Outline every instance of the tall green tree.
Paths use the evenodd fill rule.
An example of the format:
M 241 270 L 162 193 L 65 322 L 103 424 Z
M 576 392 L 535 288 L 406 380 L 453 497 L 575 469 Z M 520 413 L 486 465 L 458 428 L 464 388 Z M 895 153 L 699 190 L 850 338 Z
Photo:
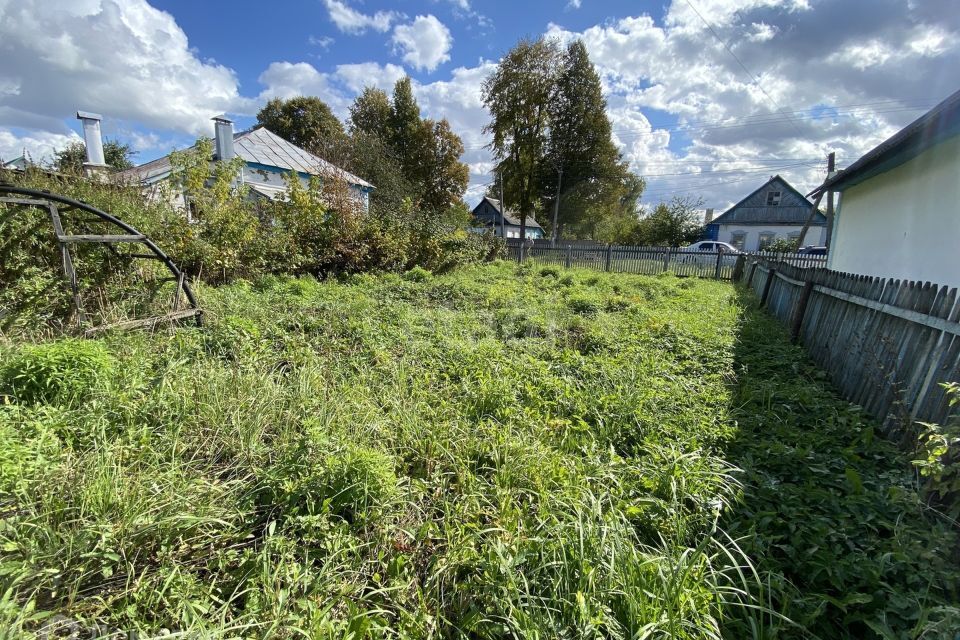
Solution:
M 300 96 L 288 99 L 276 98 L 269 101 L 257 114 L 258 123 L 276 134 L 326 160 L 337 164 L 343 151 L 346 136 L 342 123 L 332 112 L 327 104 L 315 96 Z
M 420 123 L 418 135 L 413 145 L 416 164 L 410 168 L 416 177 L 416 183 L 420 191 L 420 202 L 422 207 L 432 212 L 444 212 L 458 204 L 461 200 L 469 180 L 469 168 L 459 160 L 465 150 L 461 139 L 452 130 L 447 119 L 436 121 L 425 119 Z
M 607 104 L 603 95 L 601 82 L 582 41 L 578 40 L 569 45 L 565 53 L 549 104 L 550 130 L 547 160 L 542 166 L 546 173 L 543 180 L 546 185 L 552 181 L 561 185 L 558 224 L 562 227 L 573 226 L 583 235 L 593 236 L 603 217 L 618 215 L 622 193 L 637 186 L 612 139 L 611 123 L 606 113 Z M 547 189 L 543 195 L 545 206 L 555 203 L 556 191 Z
M 375 136 L 388 144 L 391 140 L 393 109 L 389 96 L 383 90 L 373 87 L 366 87 L 355 99 L 349 110 L 350 116 L 350 129 L 352 133 L 358 131 Z
M 364 160 L 373 170 L 364 175 L 382 175 L 389 180 L 390 188 L 406 188 L 404 196 L 411 204 L 434 214 L 443 213 L 460 203 L 469 179 L 469 168 L 459 160 L 465 150 L 461 140 L 445 119 L 438 121 L 421 118 L 420 109 L 413 94 L 410 77 L 404 77 L 395 84 L 392 100 L 381 90 L 368 87 L 356 98 L 350 109 L 350 124 L 352 136 L 361 143 L 365 141 L 371 145 L 369 149 L 354 148 L 353 155 Z M 400 200 L 393 194 L 378 199 L 385 203 L 387 199 L 395 204 Z M 377 160 L 371 149 L 380 149 L 383 157 Z M 398 165 L 402 180 L 391 174 Z M 380 185 L 370 177 L 379 190 Z
M 525 238 L 527 218 L 534 213 L 543 192 L 542 167 L 549 140 L 550 118 L 550 103 L 554 90 L 560 58 L 560 50 L 555 41 L 540 38 L 536 40 L 522 40 L 504 56 L 493 73 L 482 84 L 482 98 L 491 115 L 491 121 L 483 130 L 492 135 L 491 148 L 503 177 L 505 197 L 519 212 L 521 223 L 521 236 Z
M 62 173 L 80 174 L 83 170 L 83 165 L 86 159 L 86 149 L 84 143 L 77 141 L 54 153 L 53 168 Z M 107 140 L 103 143 L 104 159 L 110 169 L 116 171 L 133 167 L 132 158 L 137 154 L 128 145 L 115 140 Z
M 390 121 L 390 141 L 400 158 L 406 175 L 412 183 L 416 183 L 417 141 L 420 131 L 421 122 L 420 109 L 413 94 L 411 79 L 406 76 L 397 81 L 394 88 Z

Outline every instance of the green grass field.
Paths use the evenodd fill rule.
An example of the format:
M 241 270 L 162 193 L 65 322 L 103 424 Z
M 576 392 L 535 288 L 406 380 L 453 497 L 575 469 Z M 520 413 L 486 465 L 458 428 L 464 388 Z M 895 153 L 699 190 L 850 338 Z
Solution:
M 30 636 L 47 625 L 88 634 L 137 630 L 142 638 L 170 631 L 183 637 L 320 638 L 953 638 L 960 629 L 956 530 L 922 503 L 908 460 L 875 431 L 875 425 L 833 394 L 825 378 L 744 293 L 723 282 L 594 273 L 500 263 L 434 276 L 418 269 L 405 275 L 359 276 L 340 282 L 282 279 L 200 290 L 209 326 L 148 333 L 113 333 L 95 341 L 62 340 L 33 346 L 0 341 L 0 628 L 4 637 Z

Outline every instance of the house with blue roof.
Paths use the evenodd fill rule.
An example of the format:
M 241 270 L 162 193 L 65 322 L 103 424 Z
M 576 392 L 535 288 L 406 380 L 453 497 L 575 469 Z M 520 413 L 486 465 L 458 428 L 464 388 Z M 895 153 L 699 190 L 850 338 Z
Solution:
M 796 241 L 813 208 L 813 204 L 782 177 L 776 175 L 719 216 L 711 220 L 705 220 L 707 239 L 729 243 L 740 250 L 749 252 L 762 251 L 778 239 Z M 825 215 L 817 210 L 805 238 L 805 244 L 823 246 L 826 241 L 827 220 Z

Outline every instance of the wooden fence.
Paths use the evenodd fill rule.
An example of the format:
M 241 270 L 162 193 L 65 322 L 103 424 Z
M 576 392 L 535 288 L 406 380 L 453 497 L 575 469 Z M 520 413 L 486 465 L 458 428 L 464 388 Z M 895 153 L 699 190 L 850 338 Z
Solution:
M 880 278 L 836 272 L 821 268 L 807 268 L 762 258 L 748 258 L 737 276 L 760 296 L 760 304 L 791 329 L 792 339 L 802 342 L 814 361 L 830 375 L 834 384 L 848 400 L 859 405 L 890 428 L 904 428 L 916 421 L 943 423 L 948 419 L 951 409 L 941 383 L 960 381 L 960 303 L 956 289 L 929 283 Z
M 718 279 L 732 279 L 739 254 L 713 251 L 699 251 L 680 248 L 604 245 L 569 245 L 552 247 L 544 243 L 536 243 L 532 246 L 522 246 L 518 243 L 508 243 L 507 248 L 508 255 L 511 259 L 528 261 L 537 264 L 587 268 L 622 273 L 653 275 L 669 271 L 683 277 L 698 277 Z M 822 256 L 811 256 L 792 254 L 751 254 L 751 257 L 778 260 L 804 267 L 825 266 L 826 258 Z

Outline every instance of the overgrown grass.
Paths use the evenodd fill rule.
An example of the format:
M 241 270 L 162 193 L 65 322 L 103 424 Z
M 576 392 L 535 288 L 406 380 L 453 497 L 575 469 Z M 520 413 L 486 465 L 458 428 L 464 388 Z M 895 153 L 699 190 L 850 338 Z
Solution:
M 54 625 L 155 634 L 165 629 L 203 637 L 478 638 L 947 637 L 957 631 L 956 532 L 921 504 L 907 463 L 855 410 L 837 399 L 797 349 L 727 283 L 528 268 L 502 263 L 437 276 L 421 269 L 407 275 L 353 276 L 339 281 L 275 278 L 200 291 L 211 325 L 159 333 L 116 333 L 89 344 L 98 357 L 84 356 L 71 341 L 37 347 L 3 344 L 0 356 L 32 377 L 0 377 L 0 475 L 0 625 L 23 636 Z M 23 389 L 71 389 L 75 378 L 58 374 L 73 358 L 91 381 L 82 391 L 24 396 Z

